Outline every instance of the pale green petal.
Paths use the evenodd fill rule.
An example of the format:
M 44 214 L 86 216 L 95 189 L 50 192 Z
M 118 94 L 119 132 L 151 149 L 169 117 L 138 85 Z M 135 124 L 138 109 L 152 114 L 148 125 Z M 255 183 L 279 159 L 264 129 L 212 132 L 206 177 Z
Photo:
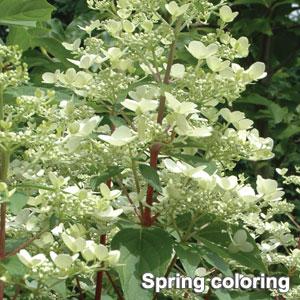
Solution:
M 247 232 L 245 230 L 241 229 L 239 230 L 234 234 L 233 239 L 235 242 L 235 243 L 239 245 L 244 243 L 247 239 Z
M 251 252 L 254 250 L 254 247 L 251 243 L 247 242 L 242 243 L 244 244 L 239 245 L 239 249 L 243 252 L 248 252 L 246 253 Z
M 182 79 L 184 77 L 185 71 L 185 66 L 182 64 L 177 63 L 177 64 L 172 65 L 171 72 L 171 76 L 175 78 Z

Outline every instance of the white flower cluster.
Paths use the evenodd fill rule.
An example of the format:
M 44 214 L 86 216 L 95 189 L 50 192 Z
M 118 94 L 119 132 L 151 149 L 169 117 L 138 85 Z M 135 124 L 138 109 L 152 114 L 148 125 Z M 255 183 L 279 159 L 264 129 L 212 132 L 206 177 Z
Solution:
M 17 46 L 7 46 L 0 44 L 0 58 L 1 56 L 0 65 L 0 86 L 2 90 L 8 87 L 12 86 L 16 86 L 20 85 L 25 82 L 29 79 L 27 71 L 27 65 L 21 62 L 21 52 Z

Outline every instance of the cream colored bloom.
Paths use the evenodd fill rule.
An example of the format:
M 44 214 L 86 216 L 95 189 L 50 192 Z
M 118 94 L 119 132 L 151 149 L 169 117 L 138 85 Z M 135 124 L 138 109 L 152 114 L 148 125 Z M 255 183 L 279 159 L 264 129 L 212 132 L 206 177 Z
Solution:
M 250 79 L 251 80 L 255 81 L 266 77 L 267 75 L 267 73 L 265 71 L 265 64 L 261 62 L 257 62 L 253 64 L 245 72 L 249 75 Z
M 178 114 L 185 115 L 198 112 L 197 108 L 196 110 L 197 104 L 190 102 L 180 102 L 171 94 L 167 92 L 165 92 L 166 99 L 167 103 L 167 106 L 176 113 Z
M 131 131 L 128 127 L 124 126 L 120 126 L 113 132 L 111 136 L 107 135 L 99 135 L 99 138 L 104 141 L 114 146 L 123 146 L 129 143 L 135 139 L 137 137 L 133 135 L 132 135 Z
M 230 61 L 223 61 L 219 58 L 215 56 L 211 56 L 206 59 L 206 60 L 208 67 L 214 72 L 220 72 L 229 67 L 230 63 Z
M 76 253 L 81 251 L 81 250 L 85 248 L 86 243 L 85 239 L 81 238 L 82 237 L 76 238 L 75 238 L 69 235 L 64 232 L 61 236 L 63 241 L 68 248 L 73 252 Z
M 231 8 L 229 6 L 225 5 L 226 6 L 222 6 L 219 11 L 220 17 L 222 20 L 223 21 L 226 23 L 232 22 L 236 17 L 238 14 L 238 12 L 232 12 Z
M 178 17 L 186 12 L 189 6 L 189 4 L 185 4 L 181 6 L 177 6 L 179 5 L 174 1 L 171 1 L 171 2 L 165 5 L 165 7 L 170 14 L 171 14 L 173 18 L 177 18 Z
M 50 254 L 50 256 L 55 265 L 59 268 L 65 270 L 69 269 L 73 263 L 79 256 L 79 254 L 74 254 L 76 255 L 71 256 L 67 254 L 56 254 L 55 252 L 51 251 Z
M 184 77 L 185 71 L 185 66 L 182 64 L 177 63 L 177 64 L 172 65 L 171 69 L 171 73 L 170 73 L 172 77 L 176 78 L 181 79 Z
M 35 267 L 40 265 L 47 260 L 46 256 L 43 254 L 38 254 L 34 256 L 31 256 L 27 250 L 23 249 L 17 254 L 17 255 L 21 262 L 25 265 L 30 268 Z
M 229 246 L 228 250 L 232 253 L 243 252 L 247 252 L 245 253 L 251 252 L 254 250 L 254 246 L 249 242 L 247 240 L 248 238 L 247 233 L 245 230 L 241 229 L 234 234 L 232 243 Z
M 70 51 L 75 51 L 79 49 L 81 43 L 81 39 L 76 39 L 73 43 L 68 43 L 64 42 L 61 44 L 65 47 L 64 48 Z
M 199 60 L 204 59 L 206 59 L 211 56 L 217 53 L 218 49 L 218 45 L 216 44 L 211 44 L 207 46 L 205 46 L 202 42 L 198 41 L 191 41 L 188 46 L 187 49 L 193 56 Z
M 220 110 L 220 114 L 228 123 L 232 123 L 232 124 L 235 128 L 239 130 L 243 130 L 251 128 L 253 124 L 253 121 L 245 118 L 245 114 L 239 111 L 237 111 L 231 112 L 228 108 L 224 108 Z
M 100 244 L 96 244 L 94 241 L 90 240 L 88 240 L 87 242 L 86 240 L 86 245 L 84 249 L 81 250 L 81 253 L 84 259 L 87 261 L 97 260 L 102 261 L 106 260 L 108 257 L 108 250 L 106 246 Z
M 141 114 L 152 111 L 156 110 L 158 106 L 159 102 L 156 100 L 151 100 L 143 99 L 140 101 L 136 101 L 129 99 L 125 99 L 121 104 L 128 109 L 137 113 L 137 114 Z

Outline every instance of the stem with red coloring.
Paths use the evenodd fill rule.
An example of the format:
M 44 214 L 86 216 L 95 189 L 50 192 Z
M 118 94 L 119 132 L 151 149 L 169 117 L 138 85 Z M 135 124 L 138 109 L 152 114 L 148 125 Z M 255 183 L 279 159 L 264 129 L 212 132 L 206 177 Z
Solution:
M 146 203 L 147 205 L 144 210 L 143 215 L 143 225 L 147 227 L 151 226 L 153 223 L 154 219 L 152 218 L 151 211 L 151 207 L 153 203 L 153 198 L 154 190 L 152 186 L 148 185 L 146 197 Z M 155 144 L 151 147 L 150 152 L 150 166 L 155 169 L 156 169 L 157 165 L 158 157 L 161 146 L 160 144 Z
M 146 202 L 147 206 L 145 208 L 143 214 L 143 220 L 142 225 L 148 227 L 154 223 L 156 218 L 153 218 L 151 214 L 151 207 L 154 201 L 153 198 L 154 190 L 152 186 L 148 185 L 146 197 Z M 173 64 L 175 53 L 176 44 L 174 40 L 171 45 L 168 57 L 168 61 L 164 78 L 163 83 L 165 84 L 169 84 L 170 78 L 171 68 Z M 152 145 L 150 152 L 150 166 L 156 169 L 158 161 L 158 157 L 160 150 L 161 146 L 158 142 Z M 166 98 L 162 95 L 160 99 L 158 110 L 157 121 L 158 124 L 162 124 L 164 116 L 166 102 Z
M 96 284 L 96 289 L 95 296 L 95 300 L 101 300 L 103 285 L 103 279 L 104 271 L 100 271 L 97 273 Z M 102 234 L 100 237 L 100 244 L 105 245 L 106 245 L 107 240 L 107 236 L 106 234 Z M 106 183 L 109 188 L 111 188 L 111 186 L 112 182 L 110 178 Z
M 96 285 L 95 300 L 101 300 L 103 285 L 103 279 L 104 271 L 99 271 L 97 274 Z M 100 236 L 100 244 L 105 245 L 106 245 L 106 241 L 107 237 L 106 234 L 104 234 Z

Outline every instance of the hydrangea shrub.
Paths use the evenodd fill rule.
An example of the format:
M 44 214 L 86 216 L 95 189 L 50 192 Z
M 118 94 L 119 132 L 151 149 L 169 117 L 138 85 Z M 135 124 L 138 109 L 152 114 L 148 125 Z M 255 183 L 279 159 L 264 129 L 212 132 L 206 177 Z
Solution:
M 212 276 L 237 272 L 244 274 L 288 275 L 299 280 L 299 251 L 289 222 L 277 221 L 279 215 L 288 214 L 294 209 L 284 198 L 284 193 L 275 180 L 258 176 L 254 187 L 237 165 L 243 160 L 254 161 L 272 159 L 273 139 L 261 137 L 244 113 L 232 110 L 232 104 L 249 85 L 266 76 L 264 63 L 257 62 L 245 69 L 238 64 L 239 59 L 248 56 L 249 43 L 247 37 L 232 37 L 226 26 L 238 16 L 225 2 L 214 3 L 205 0 L 173 1 L 155 0 L 141 1 L 129 0 L 109 1 L 87 0 L 89 7 L 106 15 L 82 28 L 87 34 L 86 39 L 64 42 L 63 46 L 74 56 L 70 61 L 75 68 L 43 74 L 42 82 L 49 85 L 48 92 L 37 90 L 33 96 L 19 96 L 14 103 L 7 103 L 3 97 L 5 89 L 28 81 L 26 65 L 22 64 L 19 51 L 14 47 L 0 46 L 1 57 L 0 90 L 0 149 L 1 153 L 0 192 L 1 209 L 0 264 L 1 277 L 0 298 L 5 293 L 7 298 L 39 299 L 165 299 L 139 287 L 142 274 L 148 272 L 162 276 L 178 273 L 193 276 L 202 273 L 208 283 Z M 206 299 L 229 299 L 247 294 L 256 297 L 255 291 L 227 291 L 222 294 L 206 289 Z M 191 291 L 174 289 L 162 292 L 173 299 L 201 299 Z M 72 97 L 59 102 L 55 92 L 59 87 L 72 92 Z M 291 300 L 300 297 L 299 287 L 296 283 L 284 297 Z M 211 22 L 217 24 L 216 29 L 205 34 L 198 28 L 204 28 Z M 278 291 L 272 290 L 265 294 L 265 300 L 271 294 L 280 300 Z

